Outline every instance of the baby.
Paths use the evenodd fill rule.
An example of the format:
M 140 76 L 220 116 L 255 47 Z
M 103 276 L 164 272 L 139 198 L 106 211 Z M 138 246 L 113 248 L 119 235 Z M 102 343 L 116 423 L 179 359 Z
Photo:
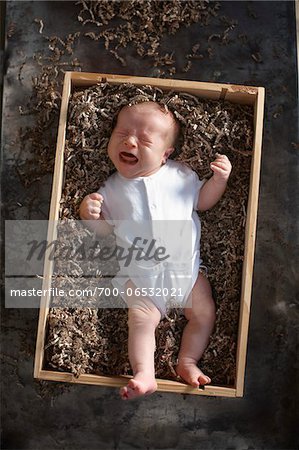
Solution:
M 189 288 L 185 284 L 181 302 L 187 322 L 183 332 L 176 371 L 183 380 L 195 388 L 210 383 L 211 379 L 200 370 L 197 365 L 208 343 L 215 321 L 215 307 L 209 282 L 200 269 L 201 263 L 199 250 L 200 236 L 200 223 L 196 210 L 204 211 L 214 206 L 224 193 L 231 170 L 231 165 L 226 155 L 218 155 L 215 161 L 210 164 L 213 175 L 207 182 L 200 181 L 196 173 L 182 163 L 168 159 L 172 152 L 179 133 L 179 126 L 173 115 L 156 102 L 146 102 L 122 108 L 119 114 L 108 145 L 108 154 L 115 167 L 116 171 L 99 191 L 86 196 L 80 206 L 80 217 L 99 234 L 105 234 L 112 227 L 108 224 L 115 219 L 118 223 L 131 219 L 132 223 L 159 220 L 192 221 L 192 253 L 191 257 L 192 274 Z M 175 264 L 169 269 L 164 263 L 163 269 L 158 269 L 155 277 L 148 276 L 149 284 L 142 285 L 145 278 L 134 276 L 133 272 L 122 278 L 124 289 L 128 306 L 128 325 L 129 331 L 128 346 L 129 358 L 134 377 L 119 391 L 122 399 L 130 399 L 154 392 L 157 388 L 154 365 L 155 339 L 155 330 L 166 311 L 166 298 L 155 296 L 155 289 L 150 290 L 149 286 L 156 286 L 167 281 L 167 286 L 173 282 L 176 287 Z M 178 249 L 184 245 L 178 237 L 175 241 Z M 143 285 L 145 295 L 137 295 L 137 288 L 142 290 Z M 117 233 L 121 233 L 120 226 Z

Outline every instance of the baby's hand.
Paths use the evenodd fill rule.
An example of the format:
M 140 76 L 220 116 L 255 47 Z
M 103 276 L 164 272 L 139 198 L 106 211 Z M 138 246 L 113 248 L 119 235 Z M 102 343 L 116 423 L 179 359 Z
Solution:
M 226 155 L 218 154 L 217 152 L 216 156 L 216 160 L 211 163 L 210 165 L 211 169 L 214 173 L 213 177 L 214 177 L 215 181 L 222 183 L 224 182 L 226 183 L 229 177 L 232 167 L 230 162 L 227 156 Z
M 95 192 L 84 197 L 83 201 L 81 202 L 79 210 L 81 220 L 96 220 L 100 218 L 101 212 L 101 208 L 103 201 L 103 197 L 100 193 Z

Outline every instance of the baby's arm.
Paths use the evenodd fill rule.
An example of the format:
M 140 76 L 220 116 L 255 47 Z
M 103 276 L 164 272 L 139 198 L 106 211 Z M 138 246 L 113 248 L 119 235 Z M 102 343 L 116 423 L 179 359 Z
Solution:
M 229 160 L 226 155 L 222 155 L 218 154 L 215 161 L 210 164 L 211 170 L 214 172 L 212 177 L 204 184 L 200 191 L 197 208 L 198 210 L 203 211 L 207 210 L 214 206 L 219 200 L 222 196 L 225 191 L 227 183 L 231 170 L 231 164 Z
M 79 209 L 80 218 L 84 221 L 88 228 L 100 235 L 104 236 L 109 234 L 112 232 L 112 228 L 105 220 L 102 213 L 101 208 L 102 204 L 104 200 L 102 195 L 96 192 L 86 196 L 81 203 Z

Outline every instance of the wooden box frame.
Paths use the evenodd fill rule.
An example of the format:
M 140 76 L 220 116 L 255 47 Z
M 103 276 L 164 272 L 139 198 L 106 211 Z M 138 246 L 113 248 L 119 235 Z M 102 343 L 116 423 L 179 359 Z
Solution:
M 151 85 L 167 91 L 187 92 L 202 98 L 215 100 L 224 99 L 234 103 L 245 104 L 254 106 L 254 139 L 249 192 L 245 238 L 245 251 L 243 265 L 238 337 L 236 367 L 236 381 L 234 386 L 226 387 L 207 385 L 203 390 L 197 389 L 179 382 L 167 380 L 157 380 L 158 386 L 158 391 L 163 391 L 187 394 L 232 397 L 243 397 L 249 320 L 252 284 L 259 185 L 264 105 L 264 88 L 247 86 L 189 81 L 170 79 L 160 79 L 107 74 L 102 74 L 75 72 L 66 72 L 64 82 L 58 134 L 55 165 L 48 228 L 48 242 L 54 241 L 56 235 L 55 222 L 59 217 L 59 204 L 62 192 L 64 165 L 64 152 L 69 98 L 74 87 L 88 87 L 104 81 L 117 85 L 128 82 L 137 85 Z M 103 376 L 88 374 L 82 374 L 77 378 L 70 373 L 47 370 L 43 368 L 47 318 L 50 304 L 50 293 L 41 298 L 35 358 L 34 377 L 38 379 L 116 387 L 125 386 L 129 377 Z M 53 262 L 46 254 L 42 292 L 50 292 Z

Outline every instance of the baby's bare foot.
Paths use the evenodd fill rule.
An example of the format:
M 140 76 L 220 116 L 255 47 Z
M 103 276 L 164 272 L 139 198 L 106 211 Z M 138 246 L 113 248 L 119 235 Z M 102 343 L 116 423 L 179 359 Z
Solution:
M 132 399 L 155 392 L 157 388 L 157 384 L 155 380 L 152 376 L 141 374 L 136 374 L 134 378 L 130 380 L 126 386 L 120 389 L 120 395 L 123 400 Z
M 176 367 L 176 371 L 179 376 L 185 381 L 189 384 L 194 387 L 198 387 L 201 385 L 203 385 L 211 383 L 211 379 L 207 376 L 199 369 L 195 363 L 191 363 L 187 364 L 181 363 Z

